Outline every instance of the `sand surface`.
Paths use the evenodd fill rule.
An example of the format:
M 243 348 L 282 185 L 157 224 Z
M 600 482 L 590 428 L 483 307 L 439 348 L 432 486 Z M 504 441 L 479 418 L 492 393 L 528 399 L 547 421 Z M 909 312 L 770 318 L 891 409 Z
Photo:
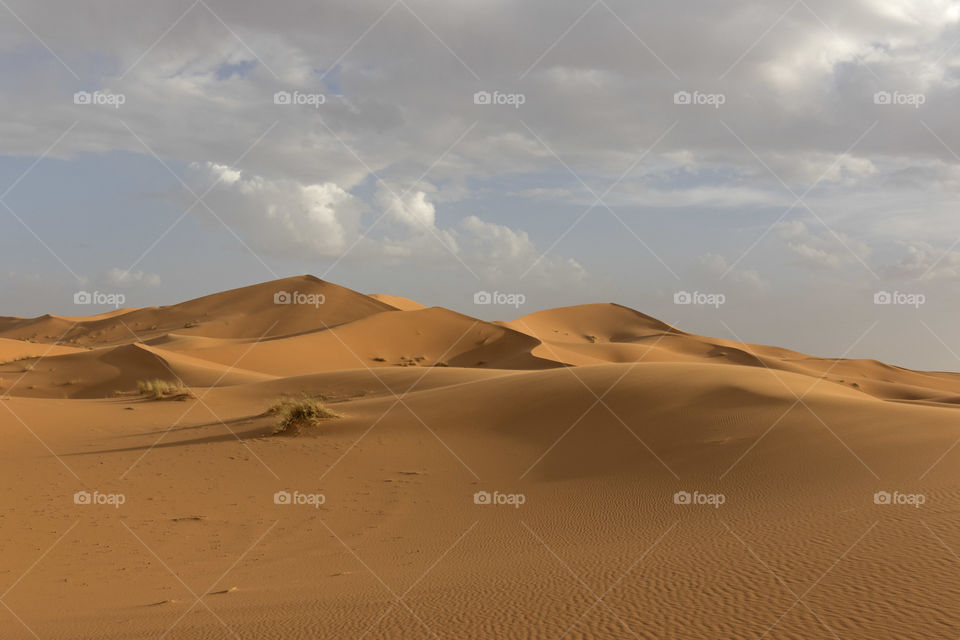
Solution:
M 870 360 L 840 360 L 689 334 L 622 305 L 596 304 L 554 309 L 494 324 L 391 295 L 368 296 L 305 275 L 234 290 L 167 307 L 121 310 L 93 317 L 0 318 L 0 639 L 315 638 L 943 638 L 960 636 L 960 447 L 960 374 L 909 371 Z M 280 435 L 272 404 L 302 394 L 321 397 L 340 416 Z M 184 384 L 183 393 L 158 401 L 138 392 L 138 381 L 156 378 Z M 287 305 L 276 293 L 300 294 Z

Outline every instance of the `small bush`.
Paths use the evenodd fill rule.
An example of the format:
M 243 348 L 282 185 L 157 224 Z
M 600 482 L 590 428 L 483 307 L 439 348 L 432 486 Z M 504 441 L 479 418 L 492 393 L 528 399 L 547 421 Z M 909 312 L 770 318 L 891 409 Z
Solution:
M 197 326 L 197 323 L 193 321 L 189 321 L 184 324 L 184 328 L 187 329 Z
M 320 398 L 303 395 L 297 398 L 280 400 L 271 407 L 268 412 L 280 416 L 280 421 L 274 431 L 275 434 L 288 432 L 297 433 L 303 428 L 315 425 L 321 421 L 341 417 L 339 413 L 329 410 Z
M 159 379 L 143 380 L 138 382 L 138 392 L 141 394 L 153 399 L 158 400 L 189 397 L 189 394 L 181 382 L 171 382 Z

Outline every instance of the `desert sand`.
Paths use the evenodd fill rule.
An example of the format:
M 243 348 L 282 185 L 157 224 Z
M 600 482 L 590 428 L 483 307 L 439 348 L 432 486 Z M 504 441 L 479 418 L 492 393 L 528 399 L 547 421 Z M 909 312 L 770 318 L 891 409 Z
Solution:
M 693 335 L 618 304 L 593 304 L 548 310 L 494 324 L 389 294 L 366 295 L 306 275 L 233 290 L 166 307 L 127 309 L 91 317 L 0 318 L 0 470 L 0 639 L 306 638 L 940 638 L 960 636 L 960 473 L 958 469 L 960 374 L 912 371 L 874 361 L 813 357 L 785 349 Z M 279 434 L 276 402 L 305 395 L 338 414 Z M 138 390 L 137 382 L 156 379 L 183 386 L 159 400 Z M 276 292 L 298 292 L 317 304 L 276 304 Z

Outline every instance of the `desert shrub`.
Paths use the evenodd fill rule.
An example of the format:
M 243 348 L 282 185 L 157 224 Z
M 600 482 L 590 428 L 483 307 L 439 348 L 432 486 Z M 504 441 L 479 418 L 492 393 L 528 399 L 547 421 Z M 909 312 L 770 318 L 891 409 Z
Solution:
M 172 382 L 159 379 L 138 381 L 137 387 L 140 394 L 156 400 L 160 400 L 174 398 L 184 398 L 190 395 L 181 382 Z
M 280 421 L 274 431 L 275 434 L 289 432 L 297 433 L 302 428 L 312 426 L 324 420 L 342 417 L 338 413 L 328 408 L 320 398 L 304 395 L 294 398 L 286 398 L 277 402 L 269 409 L 269 413 L 278 415 Z

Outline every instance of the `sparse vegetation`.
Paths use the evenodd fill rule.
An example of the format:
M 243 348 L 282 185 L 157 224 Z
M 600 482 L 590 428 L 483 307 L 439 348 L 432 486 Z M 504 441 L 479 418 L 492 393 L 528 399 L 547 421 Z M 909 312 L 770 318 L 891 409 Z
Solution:
M 154 379 L 150 380 L 142 380 L 138 382 L 137 387 L 139 393 L 155 400 L 174 399 L 186 399 L 190 394 L 181 382 L 172 382 L 159 379 Z
M 17 357 L 0 362 L 0 366 L 20 361 L 33 359 L 41 357 L 36 355 L 22 355 Z
M 189 321 L 184 324 L 184 328 L 187 329 L 197 326 L 197 323 L 193 321 Z
M 386 362 L 386 359 L 382 357 L 376 357 L 372 359 L 374 360 L 372 361 L 379 362 Z
M 594 335 L 587 335 L 585 336 L 588 341 L 592 343 L 597 343 L 598 341 L 598 337 Z
M 302 428 L 313 426 L 322 421 L 341 417 L 340 414 L 328 408 L 320 398 L 304 395 L 294 398 L 286 398 L 279 401 L 269 408 L 268 413 L 279 415 L 280 420 L 273 434 L 286 433 L 298 433 Z
M 450 365 L 445 361 L 440 361 L 435 363 L 433 366 L 436 367 L 447 367 Z

